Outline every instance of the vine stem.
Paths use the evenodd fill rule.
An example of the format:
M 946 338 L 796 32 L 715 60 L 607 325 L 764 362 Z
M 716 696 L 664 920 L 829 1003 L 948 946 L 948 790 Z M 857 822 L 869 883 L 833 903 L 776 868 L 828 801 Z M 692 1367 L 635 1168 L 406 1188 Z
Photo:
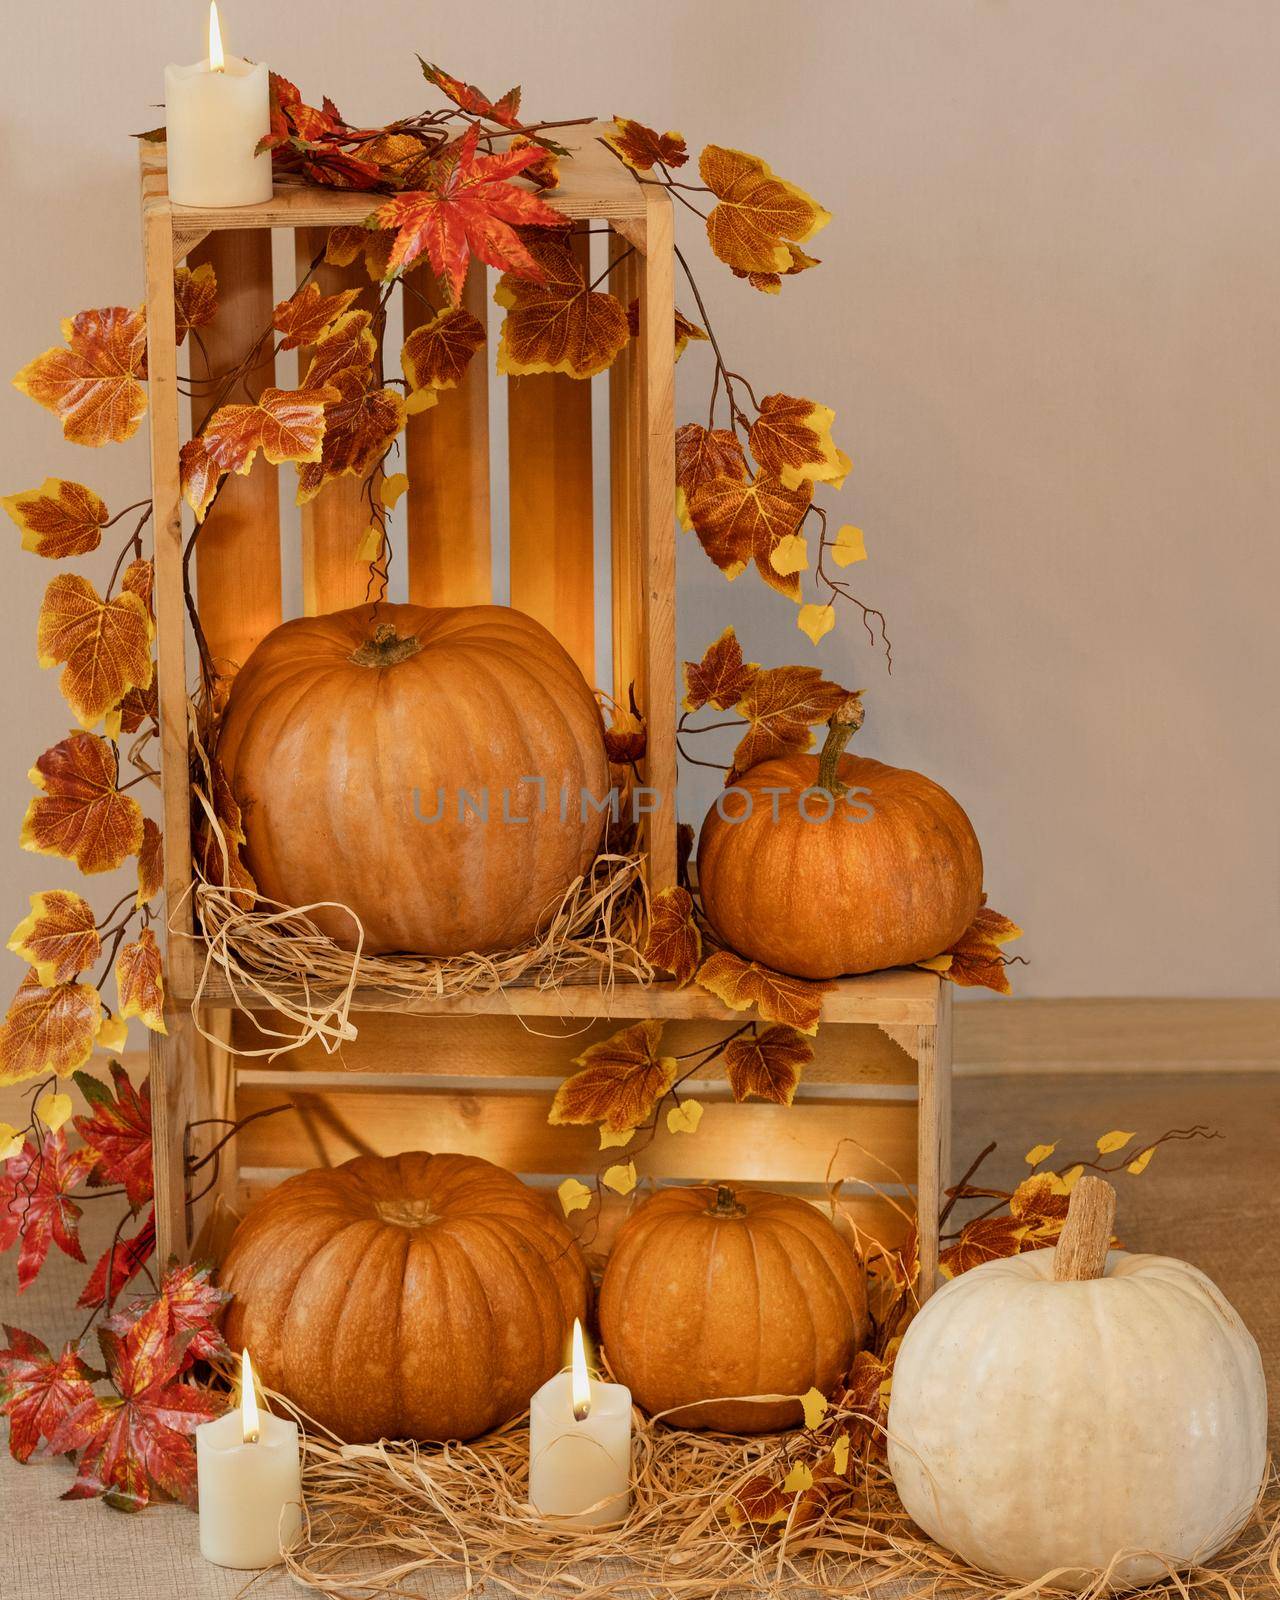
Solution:
M 730 410 L 730 420 L 735 432 L 739 420 L 749 428 L 749 419 L 739 406 L 734 392 L 731 375 L 724 358 L 701 293 L 687 260 L 679 246 L 674 246 L 674 252 L 692 292 L 714 353 L 719 375 L 724 384 Z

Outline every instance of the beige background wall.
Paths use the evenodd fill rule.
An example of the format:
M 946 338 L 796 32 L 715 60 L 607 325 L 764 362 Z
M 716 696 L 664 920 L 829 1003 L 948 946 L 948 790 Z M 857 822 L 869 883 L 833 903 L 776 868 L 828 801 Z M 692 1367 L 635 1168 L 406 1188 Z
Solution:
M 536 0 L 441 5 L 409 0 L 260 5 L 226 0 L 228 45 L 286 70 L 312 99 L 328 90 L 352 119 L 384 120 L 427 103 L 414 50 L 498 91 L 521 79 L 534 114 L 626 114 L 760 153 L 836 213 L 817 246 L 826 263 L 769 301 L 709 265 L 703 274 L 718 331 L 760 391 L 793 390 L 831 404 L 856 467 L 844 497 L 873 554 L 857 582 L 887 612 L 896 648 L 892 678 L 852 625 L 814 650 L 794 628 L 789 606 L 745 577 L 730 591 L 690 540 L 681 553 L 681 647 L 693 655 L 732 617 L 754 659 L 812 661 L 870 692 L 865 749 L 938 776 L 967 804 L 985 844 L 991 899 L 1028 927 L 1018 991 L 1033 995 L 1277 995 L 1280 948 L 1278 548 L 1280 8 L 1271 0 L 829 0 L 789 6 L 752 0 Z M 8 374 L 57 337 L 58 318 L 82 307 L 141 298 L 131 131 L 155 123 L 164 63 L 198 58 L 204 0 L 67 1 L 6 11 L 2 128 L 6 219 L 0 370 Z M 22 854 L 15 845 L 30 760 L 67 727 L 54 682 L 33 663 L 34 613 L 53 568 L 21 553 L 8 521 L 0 620 L 5 758 L 0 779 L 0 919 L 19 920 L 29 891 L 69 880 L 61 865 Z M 13 393 L 0 402 L 0 490 L 28 488 L 50 473 L 85 478 L 117 508 L 144 493 L 143 443 L 92 455 L 62 442 L 53 420 Z M 685 416 L 701 412 L 707 371 L 693 356 L 681 367 Z M 707 792 L 691 789 L 685 811 L 696 821 Z

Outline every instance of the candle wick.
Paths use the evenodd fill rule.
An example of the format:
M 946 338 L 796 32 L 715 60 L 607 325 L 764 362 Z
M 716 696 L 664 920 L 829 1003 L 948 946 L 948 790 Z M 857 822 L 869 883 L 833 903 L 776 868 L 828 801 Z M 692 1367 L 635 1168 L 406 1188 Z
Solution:
M 580 1422 L 585 1421 L 590 1412 L 590 1406 L 589 1402 L 579 1402 L 572 1405 L 572 1410 L 575 1421 Z
M 257 1444 L 260 1440 L 260 1431 L 256 1429 L 251 1432 L 246 1433 L 242 1436 L 245 1444 Z

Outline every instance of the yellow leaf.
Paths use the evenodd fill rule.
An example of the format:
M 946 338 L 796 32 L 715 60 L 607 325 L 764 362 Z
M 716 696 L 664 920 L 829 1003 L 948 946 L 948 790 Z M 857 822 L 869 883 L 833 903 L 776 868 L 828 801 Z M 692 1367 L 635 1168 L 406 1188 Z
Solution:
M 128 1035 L 128 1022 L 117 1015 L 103 1018 L 96 1035 L 95 1042 L 99 1047 L 120 1053 L 124 1050 Z
M 804 1415 L 804 1423 L 807 1428 L 814 1429 L 819 1426 L 829 1407 L 828 1399 L 814 1386 L 801 1399 Z
M 1084 1170 L 1083 1164 L 1077 1164 L 1062 1175 L 1062 1180 L 1065 1190 L 1069 1193 L 1074 1187 Z
M 848 1466 L 850 1450 L 850 1442 L 848 1434 L 843 1434 L 835 1441 L 832 1452 L 832 1463 L 833 1469 L 837 1475 L 843 1476 L 847 1470 Z
M 71 1097 L 67 1093 L 46 1091 L 37 1098 L 34 1115 L 53 1133 L 62 1127 L 71 1115 L 73 1108 Z
M 1147 1167 L 1155 1151 L 1155 1145 L 1144 1150 L 1132 1161 L 1127 1164 L 1126 1170 L 1133 1175 L 1140 1175 Z
M 833 605 L 806 604 L 800 608 L 797 618 L 797 625 L 801 631 L 805 632 L 815 645 L 834 627 L 835 619 Z
M 1121 1130 L 1114 1130 L 1105 1134 L 1098 1139 L 1096 1145 L 1098 1153 L 1103 1155 L 1116 1152 L 1124 1147 L 1134 1137 L 1134 1133 Z
M 590 1205 L 592 1198 L 592 1191 L 577 1179 L 571 1177 L 563 1180 L 556 1191 L 564 1213 L 566 1217 L 579 1210 L 585 1209 Z
M 781 574 L 786 575 L 808 569 L 809 559 L 807 541 L 801 533 L 792 533 L 782 537 L 772 551 L 769 558 L 774 570 Z
M 356 558 L 358 562 L 365 563 L 377 560 L 381 554 L 383 534 L 381 527 L 375 522 L 371 522 L 364 532 L 357 547 Z
M 1033 1167 L 1038 1165 L 1052 1155 L 1056 1149 L 1056 1143 L 1045 1144 L 1041 1143 L 1036 1145 L 1026 1153 L 1025 1160 L 1026 1164 Z
M 833 550 L 833 558 L 838 566 L 845 567 L 866 559 L 867 555 L 863 530 L 852 525 L 844 525 L 838 531 Z
M 409 416 L 419 414 L 435 406 L 438 402 L 438 395 L 434 389 L 423 388 L 409 391 L 404 398 L 404 412 Z
M 635 1188 L 637 1177 L 634 1161 L 609 1167 L 602 1176 L 602 1181 L 606 1187 L 621 1195 L 626 1195 Z
M 0 1163 L 20 1154 L 25 1142 L 25 1132 L 17 1129 L 6 1123 L 0 1122 Z
M 631 1140 L 637 1131 L 635 1127 L 619 1130 L 613 1130 L 601 1124 L 599 1146 L 600 1150 L 625 1147 Z
M 667 1113 L 667 1128 L 670 1133 L 695 1133 L 702 1118 L 704 1107 L 698 1100 L 686 1099 L 679 1106 L 673 1107 Z
M 393 509 L 409 486 L 409 480 L 406 473 L 396 473 L 387 476 L 383 479 L 380 490 L 380 497 L 382 505 L 388 509 Z
M 813 1475 L 811 1469 L 803 1463 L 797 1462 L 791 1468 L 784 1479 L 782 1485 L 784 1491 L 792 1493 L 801 1493 L 813 1487 Z

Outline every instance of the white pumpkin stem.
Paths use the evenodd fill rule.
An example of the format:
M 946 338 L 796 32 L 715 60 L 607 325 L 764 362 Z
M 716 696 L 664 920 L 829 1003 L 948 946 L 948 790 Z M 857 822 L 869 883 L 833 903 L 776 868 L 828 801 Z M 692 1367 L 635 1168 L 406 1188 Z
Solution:
M 1070 1195 L 1067 1217 L 1054 1251 L 1053 1278 L 1059 1281 L 1085 1281 L 1103 1277 L 1115 1219 L 1117 1198 L 1115 1188 L 1102 1178 L 1084 1174 L 1079 1178 Z

